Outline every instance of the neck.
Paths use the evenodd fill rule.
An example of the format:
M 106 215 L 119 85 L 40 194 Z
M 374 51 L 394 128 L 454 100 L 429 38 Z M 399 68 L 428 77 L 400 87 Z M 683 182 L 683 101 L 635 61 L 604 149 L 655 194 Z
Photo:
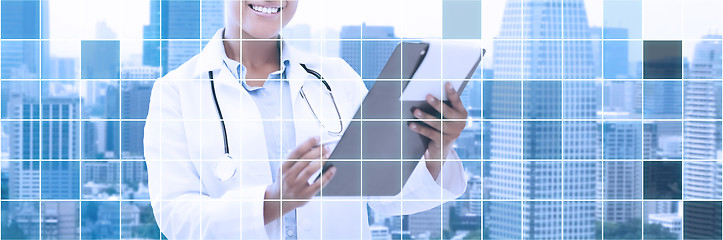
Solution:
M 224 39 L 233 39 L 223 41 L 226 54 L 229 58 L 242 63 L 247 68 L 256 68 L 270 64 L 277 65 L 279 64 L 280 53 L 278 44 L 280 44 L 278 39 L 262 40 L 257 39 L 243 31 L 240 34 L 225 30 L 223 36 Z M 239 41 L 239 36 L 244 37 Z M 243 41 L 247 39 L 251 41 Z

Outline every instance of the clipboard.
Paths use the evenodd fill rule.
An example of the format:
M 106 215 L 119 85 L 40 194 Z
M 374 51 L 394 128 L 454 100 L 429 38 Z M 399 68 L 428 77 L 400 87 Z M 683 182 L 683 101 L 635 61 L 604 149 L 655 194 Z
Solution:
M 419 99 L 419 95 L 425 96 L 429 89 L 437 87 L 440 95 L 433 94 L 445 100 L 442 79 L 450 79 L 460 94 L 481 61 L 485 51 L 476 44 L 437 41 L 435 42 L 401 42 L 395 49 L 349 125 L 330 156 L 323 169 L 327 169 L 332 165 L 338 168 L 335 177 L 320 192 L 319 196 L 393 196 L 399 194 L 424 154 L 430 140 L 408 128 L 408 123 L 417 122 L 412 111 L 418 108 L 428 113 L 436 112 L 423 98 Z M 462 73 L 457 69 L 465 69 Z

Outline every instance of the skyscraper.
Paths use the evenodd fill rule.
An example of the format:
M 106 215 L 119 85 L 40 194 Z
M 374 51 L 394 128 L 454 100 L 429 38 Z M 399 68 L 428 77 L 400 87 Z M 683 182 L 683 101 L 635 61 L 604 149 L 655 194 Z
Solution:
M 498 199 L 547 199 L 551 201 L 491 202 L 489 231 L 490 237 L 507 239 L 538 238 L 593 238 L 595 233 L 595 203 L 590 201 L 570 202 L 559 202 L 554 199 L 592 199 L 595 195 L 595 177 L 596 163 L 592 161 L 569 162 L 563 163 L 556 161 L 508 161 L 512 159 L 597 159 L 596 142 L 599 136 L 594 122 L 583 121 L 563 126 L 562 121 L 538 121 L 495 121 L 490 124 L 490 158 L 502 160 L 490 163 L 490 197 Z M 596 83 L 589 81 L 561 81 L 525 81 L 522 85 L 504 82 L 490 84 L 492 95 L 491 115 L 504 119 L 560 119 L 564 116 L 570 119 L 591 119 L 596 115 L 597 98 L 591 97 L 596 91 Z M 566 79 L 590 79 L 595 78 L 592 43 L 588 41 L 521 40 L 495 41 L 494 78 L 505 79 Z M 552 0 L 509 0 L 506 6 L 499 37 L 510 39 L 561 39 L 563 35 L 567 39 L 580 39 L 589 38 L 589 28 L 584 4 L 582 0 L 564 2 Z M 498 98 L 493 94 L 505 94 Z
M 700 161 L 685 161 L 683 170 L 684 198 L 689 200 L 698 199 L 721 199 L 721 177 L 722 173 L 721 148 L 721 123 L 717 121 L 684 121 L 684 159 Z M 721 81 L 691 80 L 685 83 L 684 112 L 684 118 L 698 120 L 721 119 Z M 685 201 L 684 206 L 684 231 L 683 238 L 712 239 L 721 238 L 721 202 L 709 201 Z M 696 45 L 694 58 L 689 69 L 688 77 L 694 79 L 720 79 L 722 57 L 720 36 L 706 36 L 704 40 Z
M 201 38 L 211 38 L 215 31 L 223 26 L 224 14 L 223 9 L 224 1 L 210 1 L 188 0 L 186 1 L 151 1 L 149 25 L 144 26 L 143 33 L 145 41 L 143 48 L 143 65 L 156 67 L 160 66 L 162 70 L 161 75 L 173 70 L 201 51 L 202 43 Z
M 41 123 L 32 121 L 12 122 L 9 127 L 11 137 L 10 148 L 10 158 L 15 159 L 79 159 L 79 129 L 80 125 L 77 120 L 64 120 L 68 119 L 79 119 L 78 110 L 79 100 L 74 98 L 49 98 L 43 99 L 42 105 L 21 94 L 14 94 L 8 104 L 10 117 L 14 119 L 27 119 L 40 118 L 42 108 L 42 118 L 48 120 Z M 77 182 L 78 167 L 72 167 L 78 163 L 60 161 L 44 162 L 41 169 L 41 163 L 27 161 L 25 162 L 12 162 L 10 166 L 11 176 L 9 184 L 11 198 L 38 198 L 41 192 L 40 185 L 40 180 L 44 181 L 42 190 L 43 198 L 72 198 L 79 195 L 79 186 Z
M 41 195 L 42 199 L 80 199 L 80 178 L 78 177 L 80 174 L 80 161 L 43 161 L 41 164 Z
M 149 25 L 143 26 L 143 37 L 145 40 L 143 44 L 143 65 L 148 66 L 161 67 L 161 48 L 160 37 L 161 35 L 160 30 L 161 20 L 160 1 L 149 1 L 150 7 L 150 20 Z
M 642 162 L 638 161 L 611 161 L 617 159 L 638 159 L 642 158 L 643 150 L 640 146 L 642 145 L 642 127 L 640 122 L 606 122 L 603 126 L 603 157 L 608 160 L 601 163 L 601 179 L 603 184 L 598 184 L 599 198 L 613 200 L 628 200 L 641 199 L 643 190 L 642 187 Z M 598 204 L 597 217 L 609 222 L 624 223 L 633 218 L 640 218 L 642 207 L 641 202 L 627 201 L 605 201 Z
M 148 113 L 148 109 L 153 82 L 151 81 L 130 81 L 125 83 L 121 91 L 122 96 L 121 99 L 121 117 L 128 120 L 139 119 L 145 119 Z M 121 127 L 121 148 L 123 158 L 139 158 L 143 156 L 143 129 L 145 125 L 143 121 L 123 121 Z
M 16 39 L 19 41 L 3 41 L 0 51 L 2 56 L 0 61 L 1 67 L 0 75 L 5 79 L 31 79 L 40 77 L 40 68 L 41 54 L 45 58 L 49 57 L 47 45 L 43 45 L 41 53 L 41 46 L 39 38 L 49 38 L 48 2 L 37 0 L 30 0 L 26 1 L 2 1 L 1 5 L 2 11 L 2 19 L 0 19 L 0 29 L 3 40 L 8 39 Z
M 340 35 L 341 42 L 339 56 L 343 59 L 364 79 L 376 79 L 392 53 L 394 49 L 400 42 L 394 33 L 394 27 L 390 26 L 369 26 L 363 24 L 360 26 L 343 26 Z M 365 82 L 370 89 L 372 83 Z
M 79 158 L 79 122 L 71 119 L 78 119 L 79 107 L 79 100 L 75 98 L 44 98 L 41 106 L 33 99 L 20 94 L 13 94 L 8 104 L 8 114 L 11 119 L 36 119 L 40 117 L 42 107 L 42 119 L 63 120 L 61 121 L 46 121 L 42 122 L 42 126 L 37 122 L 32 121 L 12 122 L 10 126 L 10 131 L 11 138 L 15 141 L 10 141 L 10 157 L 14 159 L 75 159 Z M 41 132 L 43 135 L 42 144 L 40 136 Z
M 687 160 L 709 160 L 707 161 L 686 161 L 684 167 L 684 181 L 685 197 L 691 199 L 721 199 L 721 163 L 720 159 L 721 143 L 721 124 L 717 121 L 685 121 L 684 126 L 684 155 Z M 721 83 L 716 81 L 692 80 L 685 83 L 684 112 L 684 118 L 697 120 L 710 119 L 721 119 Z M 689 77 L 695 79 L 717 79 L 721 77 L 721 40 L 704 40 L 696 45 L 695 54 L 690 69 Z M 715 36 L 707 36 L 706 38 L 715 38 Z
M 224 26 L 224 18 L 225 14 L 224 5 L 226 1 L 222 0 L 201 0 L 201 7 L 202 10 L 201 15 L 201 35 L 202 39 L 208 39 L 212 38 L 217 31 Z

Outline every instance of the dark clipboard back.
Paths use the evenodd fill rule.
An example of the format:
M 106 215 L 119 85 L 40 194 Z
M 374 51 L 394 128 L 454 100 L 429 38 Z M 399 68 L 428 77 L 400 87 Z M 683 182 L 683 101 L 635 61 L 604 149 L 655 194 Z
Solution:
M 409 129 L 407 119 L 414 119 L 412 110 L 418 108 L 429 113 L 434 113 L 433 108 L 423 101 L 399 101 L 401 94 L 426 56 L 430 44 L 423 42 L 402 42 L 397 46 L 372 87 L 331 155 L 327 165 L 332 164 L 338 169 L 335 178 L 322 189 L 321 196 L 393 196 L 399 193 L 426 150 L 429 139 Z M 467 82 L 466 80 L 457 91 L 461 93 Z M 475 68 L 466 76 L 468 80 L 474 72 Z

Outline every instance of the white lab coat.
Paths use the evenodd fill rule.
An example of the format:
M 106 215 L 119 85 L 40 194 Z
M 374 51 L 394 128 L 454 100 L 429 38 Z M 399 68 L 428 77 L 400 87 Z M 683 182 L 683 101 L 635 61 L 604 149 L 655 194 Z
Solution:
M 263 203 L 265 190 L 272 182 L 263 127 L 257 107 L 248 93 L 226 68 L 222 60 L 224 52 L 221 28 L 200 53 L 178 68 L 154 82 L 144 136 L 144 147 L 149 176 L 149 189 L 153 211 L 161 231 L 170 239 L 281 239 L 280 219 L 264 226 Z M 371 239 L 367 216 L 367 203 L 377 212 L 391 215 L 410 214 L 430 209 L 460 196 L 465 191 L 466 185 L 463 168 L 458 160 L 447 161 L 438 179 L 434 181 L 422 159 L 399 195 L 384 199 L 337 198 L 329 197 L 315 197 L 306 205 L 297 209 L 297 239 Z M 358 74 L 342 59 L 313 56 L 284 44 L 283 49 L 291 60 L 286 75 L 290 83 L 297 144 L 313 136 L 327 138 L 303 99 L 299 97 L 299 89 L 304 84 L 306 93 L 318 91 L 321 82 L 305 71 L 298 63 L 303 63 L 322 74 L 331 86 L 345 125 L 349 123 L 367 92 Z M 222 181 L 213 174 L 216 163 L 222 161 L 224 153 L 222 133 L 211 92 L 208 71 L 213 71 L 218 99 L 225 121 L 230 149 L 237 172 L 230 180 Z M 415 200 L 402 203 L 401 198 Z

